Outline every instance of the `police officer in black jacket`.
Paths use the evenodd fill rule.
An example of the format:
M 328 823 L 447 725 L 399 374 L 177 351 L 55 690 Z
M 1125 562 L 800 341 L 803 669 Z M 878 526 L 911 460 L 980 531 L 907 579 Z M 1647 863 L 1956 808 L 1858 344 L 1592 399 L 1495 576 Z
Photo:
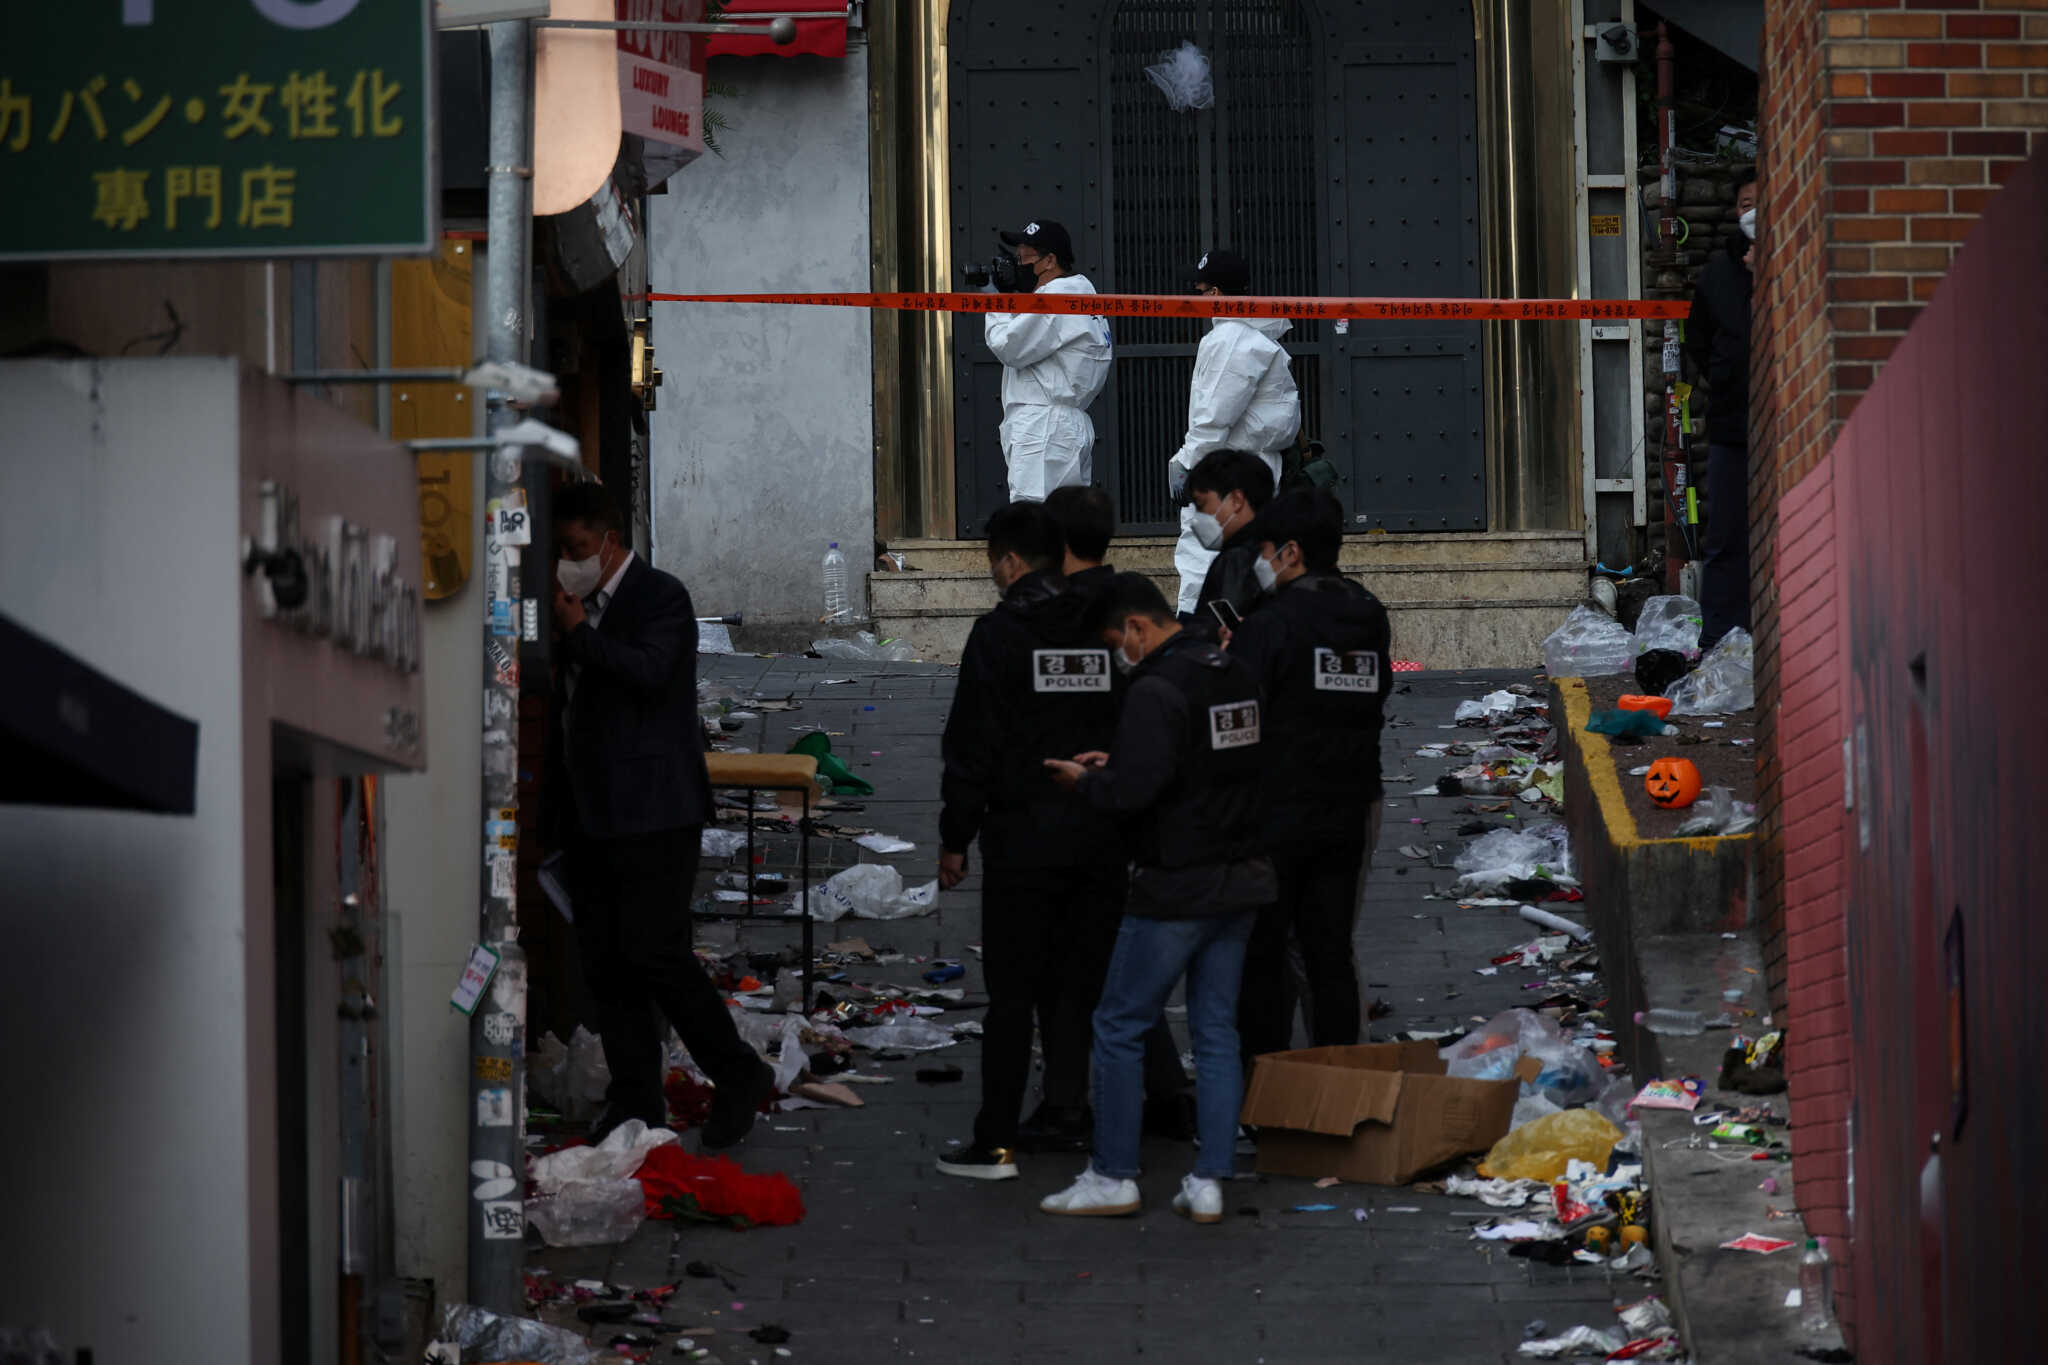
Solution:
M 1242 1083 L 1235 1015 L 1244 952 L 1258 908 L 1276 894 L 1272 863 L 1263 854 L 1262 714 L 1255 681 L 1240 663 L 1178 622 L 1156 585 L 1140 574 L 1119 574 L 1095 606 L 1104 640 L 1131 674 L 1111 750 L 1084 752 L 1046 765 L 1096 812 L 1121 821 L 1132 864 L 1124 917 L 1093 1021 L 1096 1117 L 1091 1163 L 1071 1187 L 1040 1202 L 1047 1213 L 1108 1216 L 1137 1210 L 1143 1041 L 1174 987 L 1185 977 L 1189 1028 L 1197 1061 L 1198 1159 L 1173 1206 L 1199 1223 L 1221 1219 L 1220 1181 L 1231 1177 Z
M 1290 1046 L 1294 1005 L 1289 998 L 1288 939 L 1297 941 L 1307 978 L 1313 1046 L 1357 1044 L 1362 1020 L 1352 941 L 1362 865 L 1376 837 L 1382 791 L 1379 754 L 1390 645 L 1389 615 L 1374 595 L 1336 571 L 1342 535 L 1342 508 L 1327 490 L 1283 493 L 1263 510 L 1254 535 L 1260 547 L 1256 573 L 1270 595 L 1233 635 L 1229 651 L 1256 676 L 1267 705 L 1265 783 L 1269 804 L 1265 838 L 1278 874 L 1279 899 L 1261 913 L 1248 952 L 1238 1021 L 1246 1058 Z
M 1114 508 L 1104 489 L 1093 485 L 1069 485 L 1054 490 L 1043 503 L 1057 526 L 1065 543 L 1063 569 L 1070 592 L 1091 600 L 1101 596 L 1117 576 L 1114 566 L 1105 562 L 1116 527 Z M 1181 1142 L 1195 1139 L 1195 1109 L 1178 1047 L 1163 1017 L 1145 1036 L 1145 1091 L 1144 1134 Z M 1036 1147 L 1085 1149 L 1085 1138 L 1076 1146 L 1058 1137 L 1036 1138 L 1034 1123 L 1026 1121 L 1022 1146 L 1028 1151 Z M 1116 695 L 1121 703 L 1123 679 L 1119 675 Z
M 1115 828 L 1051 780 L 1042 760 L 1108 745 L 1117 711 L 1109 652 L 1085 630 L 1088 599 L 1068 592 L 1059 571 L 1064 545 L 1043 503 L 1018 502 L 999 510 L 989 521 L 988 557 L 1001 602 L 976 622 L 964 647 L 955 695 L 942 740 L 941 886 L 951 889 L 965 877 L 967 848 L 978 834 L 984 863 L 983 916 L 984 974 L 991 1002 L 984 1022 L 982 1100 L 971 1145 L 939 1159 L 941 1172 L 985 1181 L 1015 1178 L 1020 1115 L 1029 1080 L 1033 1016 L 1037 1016 L 1045 1053 L 1046 1099 L 1031 1127 L 1064 1131 L 1069 1142 L 1086 1139 L 1089 1025 L 1124 898 L 1124 856 Z
M 1105 562 L 1116 525 L 1113 506 L 1105 490 L 1093 485 L 1069 485 L 1053 490 L 1043 504 L 1060 532 L 1064 545 L 1062 571 L 1071 590 L 1092 597 L 1104 590 L 1115 576 L 1115 568 Z
M 1226 603 L 1237 620 L 1250 614 L 1262 593 L 1253 567 L 1259 556 L 1257 542 L 1252 538 L 1254 519 L 1274 495 L 1272 471 L 1261 457 L 1243 451 L 1224 449 L 1205 455 L 1188 477 L 1186 486 L 1197 510 L 1190 527 L 1204 547 L 1219 551 L 1209 567 L 1200 590 L 1191 625 L 1207 638 L 1218 641 L 1225 626 L 1217 617 L 1211 604 Z

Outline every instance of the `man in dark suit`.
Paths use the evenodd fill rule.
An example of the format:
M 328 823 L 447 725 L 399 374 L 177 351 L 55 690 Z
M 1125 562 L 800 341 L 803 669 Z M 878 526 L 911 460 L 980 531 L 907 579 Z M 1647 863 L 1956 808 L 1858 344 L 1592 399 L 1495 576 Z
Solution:
M 592 1128 L 593 1141 L 632 1117 L 665 1127 L 659 1017 L 665 1017 L 718 1092 L 701 1137 L 705 1148 L 727 1147 L 744 1137 L 773 1087 L 773 1073 L 739 1036 L 721 996 L 694 954 L 690 909 L 704 823 L 712 808 L 695 687 L 697 627 L 691 598 L 680 580 L 646 564 L 623 546 L 618 506 L 602 486 L 581 483 L 556 493 L 553 509 L 558 561 L 554 610 L 564 691 L 560 770 L 567 790 L 559 797 L 578 941 L 611 1079 L 605 1109 Z

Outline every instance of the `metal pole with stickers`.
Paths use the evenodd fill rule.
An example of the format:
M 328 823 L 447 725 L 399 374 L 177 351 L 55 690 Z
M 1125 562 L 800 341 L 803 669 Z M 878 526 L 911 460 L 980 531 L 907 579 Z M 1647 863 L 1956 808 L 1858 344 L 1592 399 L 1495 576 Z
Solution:
M 480 941 L 464 978 L 470 1019 L 468 1221 L 468 1301 L 501 1314 L 523 1314 L 525 958 L 517 940 L 519 641 L 537 627 L 523 589 L 521 555 L 531 542 L 523 446 L 507 439 L 520 417 L 505 386 L 494 383 L 489 391 L 488 432 L 501 440 L 486 460 L 486 601 L 482 752 L 483 856 Z M 531 226 L 532 30 L 527 19 L 492 23 L 486 281 L 486 360 L 498 366 L 523 366 L 527 356 L 527 304 Z

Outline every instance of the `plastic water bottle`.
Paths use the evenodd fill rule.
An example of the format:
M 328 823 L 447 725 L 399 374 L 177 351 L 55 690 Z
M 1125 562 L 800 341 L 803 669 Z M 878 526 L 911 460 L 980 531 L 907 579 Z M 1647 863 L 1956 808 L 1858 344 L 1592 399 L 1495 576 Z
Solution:
M 1809 1333 L 1825 1333 L 1834 1327 L 1831 1311 L 1832 1287 L 1832 1265 L 1822 1237 L 1807 1240 L 1800 1264 L 1801 1327 Z
M 847 621 L 852 615 L 847 561 L 836 542 L 831 542 L 822 564 L 822 572 L 824 595 L 824 621 L 828 623 Z
M 1664 1036 L 1696 1036 L 1704 1033 L 1704 1020 L 1702 1015 L 1695 1011 L 1660 1008 L 1655 1008 L 1645 1012 L 1637 1012 L 1634 1020 L 1653 1033 Z

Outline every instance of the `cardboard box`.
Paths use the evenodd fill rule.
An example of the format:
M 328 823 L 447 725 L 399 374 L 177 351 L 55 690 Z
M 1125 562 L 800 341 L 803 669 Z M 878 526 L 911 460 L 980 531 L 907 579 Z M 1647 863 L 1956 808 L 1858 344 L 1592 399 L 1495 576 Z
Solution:
M 1258 1172 L 1396 1185 L 1468 1154 L 1483 1153 L 1508 1132 L 1520 1081 L 1478 1081 L 1447 1077 L 1436 1046 L 1429 1043 L 1390 1043 L 1300 1050 L 1258 1056 L 1243 1107 L 1242 1122 L 1258 1127 Z M 1519 1067 L 1533 1078 L 1537 1063 L 1525 1057 Z

